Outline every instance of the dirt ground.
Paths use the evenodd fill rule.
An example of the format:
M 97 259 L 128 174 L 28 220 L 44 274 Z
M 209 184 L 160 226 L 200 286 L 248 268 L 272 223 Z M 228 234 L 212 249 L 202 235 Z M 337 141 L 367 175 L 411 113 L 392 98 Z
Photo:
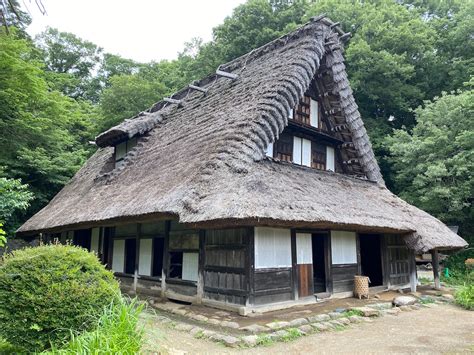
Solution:
M 145 353 L 177 354 L 303 354 L 384 354 L 388 353 L 447 354 L 474 353 L 474 312 L 466 311 L 452 305 L 441 305 L 434 308 L 427 308 L 416 311 L 404 312 L 397 316 L 386 316 L 377 319 L 372 323 L 356 324 L 345 330 L 314 334 L 286 343 L 277 342 L 269 346 L 250 349 L 229 349 L 222 345 L 205 340 L 193 338 L 189 333 L 172 330 L 157 322 L 146 327 L 146 345 L 143 349 Z

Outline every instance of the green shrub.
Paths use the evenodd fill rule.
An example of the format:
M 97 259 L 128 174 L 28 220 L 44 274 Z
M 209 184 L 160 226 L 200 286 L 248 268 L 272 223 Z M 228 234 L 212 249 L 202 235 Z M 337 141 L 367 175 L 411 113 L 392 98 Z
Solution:
M 138 328 L 138 324 L 139 316 L 143 308 L 143 304 L 139 304 L 137 300 L 128 301 L 120 297 L 118 301 L 112 303 L 105 308 L 98 321 L 95 329 L 78 335 L 71 331 L 71 340 L 64 346 L 60 348 L 53 347 L 49 354 L 97 354 L 101 353 L 108 354 L 134 354 L 139 352 L 142 344 L 143 336 L 143 330 Z
M 79 332 L 91 329 L 104 307 L 110 304 L 119 294 L 118 282 L 113 278 L 113 274 L 100 264 L 96 256 L 79 247 L 60 245 L 47 245 L 19 250 L 4 257 L 0 264 L 0 335 L 15 347 L 19 347 L 26 351 L 39 351 L 49 348 L 51 344 L 61 343 L 70 336 L 70 330 Z
M 467 284 L 463 286 L 458 290 L 456 291 L 455 295 L 455 299 L 456 303 L 465 308 L 469 310 L 474 310 L 474 285 L 472 282 L 471 284 Z
M 443 273 L 442 280 L 447 283 L 454 285 L 462 285 L 467 282 L 474 282 L 474 270 L 467 268 L 465 264 L 465 260 L 469 258 L 474 258 L 474 248 L 470 248 L 468 249 L 462 250 L 451 255 L 444 261 L 444 267 L 449 269 L 449 277 L 446 277 Z

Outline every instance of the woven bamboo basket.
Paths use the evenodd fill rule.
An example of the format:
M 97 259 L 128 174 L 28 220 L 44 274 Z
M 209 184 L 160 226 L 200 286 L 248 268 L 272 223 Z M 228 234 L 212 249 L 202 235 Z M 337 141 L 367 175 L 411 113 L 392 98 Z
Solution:
M 370 282 L 369 278 L 365 276 L 355 275 L 354 278 L 354 296 L 359 298 L 360 300 L 363 296 L 364 297 L 368 299 L 369 297 L 369 282 Z

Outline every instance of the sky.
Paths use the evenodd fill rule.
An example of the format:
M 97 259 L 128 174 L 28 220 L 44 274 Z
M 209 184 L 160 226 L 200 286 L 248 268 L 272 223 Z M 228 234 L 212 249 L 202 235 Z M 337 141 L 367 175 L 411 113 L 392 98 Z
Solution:
M 233 9 L 246 0 L 102 0 L 41 0 L 48 14 L 42 15 L 33 0 L 18 1 L 24 9 L 28 8 L 33 20 L 27 31 L 33 36 L 41 32 L 47 27 L 57 28 L 61 31 L 73 33 L 79 37 L 90 41 L 100 46 L 107 52 L 120 55 L 141 62 L 158 61 L 164 59 L 174 59 L 184 47 L 184 43 L 195 37 L 200 37 L 207 41 L 212 40 L 212 28 L 223 22 L 226 16 L 231 15 Z

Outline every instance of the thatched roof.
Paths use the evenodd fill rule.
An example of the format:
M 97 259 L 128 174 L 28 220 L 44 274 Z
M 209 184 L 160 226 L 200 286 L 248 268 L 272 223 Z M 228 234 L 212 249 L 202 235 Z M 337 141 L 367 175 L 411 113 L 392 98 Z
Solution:
M 182 223 L 223 225 L 240 224 L 269 224 L 363 230 L 406 233 L 409 245 L 421 251 L 437 248 L 463 247 L 466 243 L 435 218 L 401 200 L 386 189 L 348 82 L 343 61 L 340 31 L 330 20 L 318 18 L 293 32 L 220 67 L 220 70 L 239 75 L 235 80 L 220 76 L 212 75 L 194 84 L 206 89 L 207 93 L 185 89 L 171 97 L 181 103 L 160 102 L 149 110 L 101 134 L 96 140 L 99 149 L 61 192 L 42 210 L 25 223 L 17 232 L 29 233 L 114 223 L 120 220 L 175 215 Z M 326 110 L 335 124 L 344 123 L 344 140 L 353 144 L 342 152 L 348 158 L 357 158 L 347 172 L 364 179 L 296 166 L 264 157 L 268 143 L 275 141 L 287 124 L 287 113 L 306 92 L 315 76 L 327 104 Z M 113 169 L 113 146 L 122 139 L 140 135 L 136 148 L 129 153 L 121 167 Z

